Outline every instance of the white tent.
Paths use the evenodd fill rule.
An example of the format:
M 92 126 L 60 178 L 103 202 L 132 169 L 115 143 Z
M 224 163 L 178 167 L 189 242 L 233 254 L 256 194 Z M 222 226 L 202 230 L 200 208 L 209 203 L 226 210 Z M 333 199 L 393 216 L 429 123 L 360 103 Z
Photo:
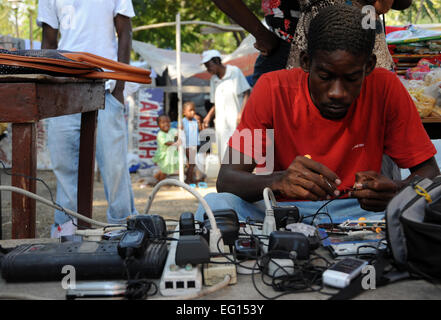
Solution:
M 158 75 L 162 75 L 165 70 L 168 69 L 168 73 L 171 79 L 177 79 L 176 62 L 176 51 L 158 48 L 151 44 L 133 40 L 132 45 L 133 50 L 141 56 L 152 68 Z M 200 64 L 201 58 L 200 54 L 189 53 L 181 52 L 181 73 L 184 78 L 187 78 L 193 75 L 206 71 L 205 66 Z M 249 55 L 259 53 L 254 47 L 255 38 L 251 35 L 248 35 L 238 48 L 233 53 L 222 56 L 222 61 L 226 63 L 235 59 Z

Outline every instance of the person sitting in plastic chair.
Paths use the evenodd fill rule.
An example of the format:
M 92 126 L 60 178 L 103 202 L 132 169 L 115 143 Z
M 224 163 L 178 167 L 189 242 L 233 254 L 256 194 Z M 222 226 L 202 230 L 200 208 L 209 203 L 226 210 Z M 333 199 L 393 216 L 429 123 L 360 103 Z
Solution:
M 416 175 L 431 178 L 441 174 L 434 158 L 436 150 L 425 130 L 413 101 L 397 76 L 392 72 L 382 68 L 375 68 L 376 58 L 373 52 L 376 30 L 362 27 L 363 15 L 360 9 L 346 5 L 326 7 L 311 21 L 308 36 L 308 47 L 301 55 L 301 68 L 277 71 L 262 75 L 255 86 L 243 112 L 241 122 L 229 142 L 217 180 L 217 193 L 208 194 L 205 198 L 212 210 L 234 210 L 242 222 L 248 219 L 263 221 L 265 214 L 262 198 L 264 189 L 268 187 L 273 191 L 280 205 L 296 205 L 302 216 L 311 218 L 320 209 L 327 214 L 316 218 L 315 223 L 326 223 L 331 216 L 333 223 L 340 223 L 348 219 L 381 219 L 389 201 Z M 405 180 L 394 181 L 380 174 L 383 153 L 387 154 L 402 168 L 410 168 L 411 175 Z M 204 221 L 204 210 L 200 205 L 195 215 L 197 220 Z

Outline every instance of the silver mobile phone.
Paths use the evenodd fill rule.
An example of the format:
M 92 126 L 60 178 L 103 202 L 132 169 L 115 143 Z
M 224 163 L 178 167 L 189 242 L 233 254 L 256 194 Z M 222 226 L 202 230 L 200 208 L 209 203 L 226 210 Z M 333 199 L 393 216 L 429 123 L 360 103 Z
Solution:
M 66 295 L 66 299 L 87 298 L 121 297 L 125 294 L 127 286 L 127 281 L 86 281 L 84 282 L 76 282 L 75 287 L 67 289 Z

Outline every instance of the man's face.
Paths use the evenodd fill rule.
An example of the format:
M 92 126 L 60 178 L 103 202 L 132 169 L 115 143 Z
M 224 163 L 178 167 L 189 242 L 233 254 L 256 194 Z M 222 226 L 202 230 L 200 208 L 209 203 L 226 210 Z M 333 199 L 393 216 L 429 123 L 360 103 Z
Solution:
M 329 119 L 340 119 L 344 118 L 348 110 L 359 94 L 365 77 L 372 71 L 375 66 L 375 56 L 373 55 L 369 58 L 362 56 L 356 56 L 344 50 L 338 50 L 331 52 L 319 50 L 314 53 L 313 58 L 305 57 L 303 53 L 301 59 L 303 69 L 309 73 L 308 85 L 312 101 L 319 110 L 323 117 Z
M 217 64 L 212 61 L 214 60 L 212 60 L 208 61 L 208 62 L 204 64 L 208 72 L 212 75 L 218 74 L 217 73 L 217 66 L 218 66 Z

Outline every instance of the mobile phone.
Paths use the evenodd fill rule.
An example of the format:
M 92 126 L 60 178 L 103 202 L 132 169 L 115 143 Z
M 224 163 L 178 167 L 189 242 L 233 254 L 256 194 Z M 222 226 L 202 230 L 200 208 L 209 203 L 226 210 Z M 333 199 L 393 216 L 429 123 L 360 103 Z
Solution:
M 125 294 L 127 286 L 127 281 L 91 281 L 87 282 L 77 282 L 74 288 L 69 288 L 66 293 L 66 298 L 70 300 L 78 298 L 88 298 L 111 297 L 121 297 Z
M 337 262 L 324 272 L 322 276 L 323 282 L 326 285 L 339 288 L 344 288 L 348 286 L 352 280 L 358 276 L 361 272 L 364 266 L 365 266 L 369 263 L 365 260 L 354 258 L 346 258 Z

